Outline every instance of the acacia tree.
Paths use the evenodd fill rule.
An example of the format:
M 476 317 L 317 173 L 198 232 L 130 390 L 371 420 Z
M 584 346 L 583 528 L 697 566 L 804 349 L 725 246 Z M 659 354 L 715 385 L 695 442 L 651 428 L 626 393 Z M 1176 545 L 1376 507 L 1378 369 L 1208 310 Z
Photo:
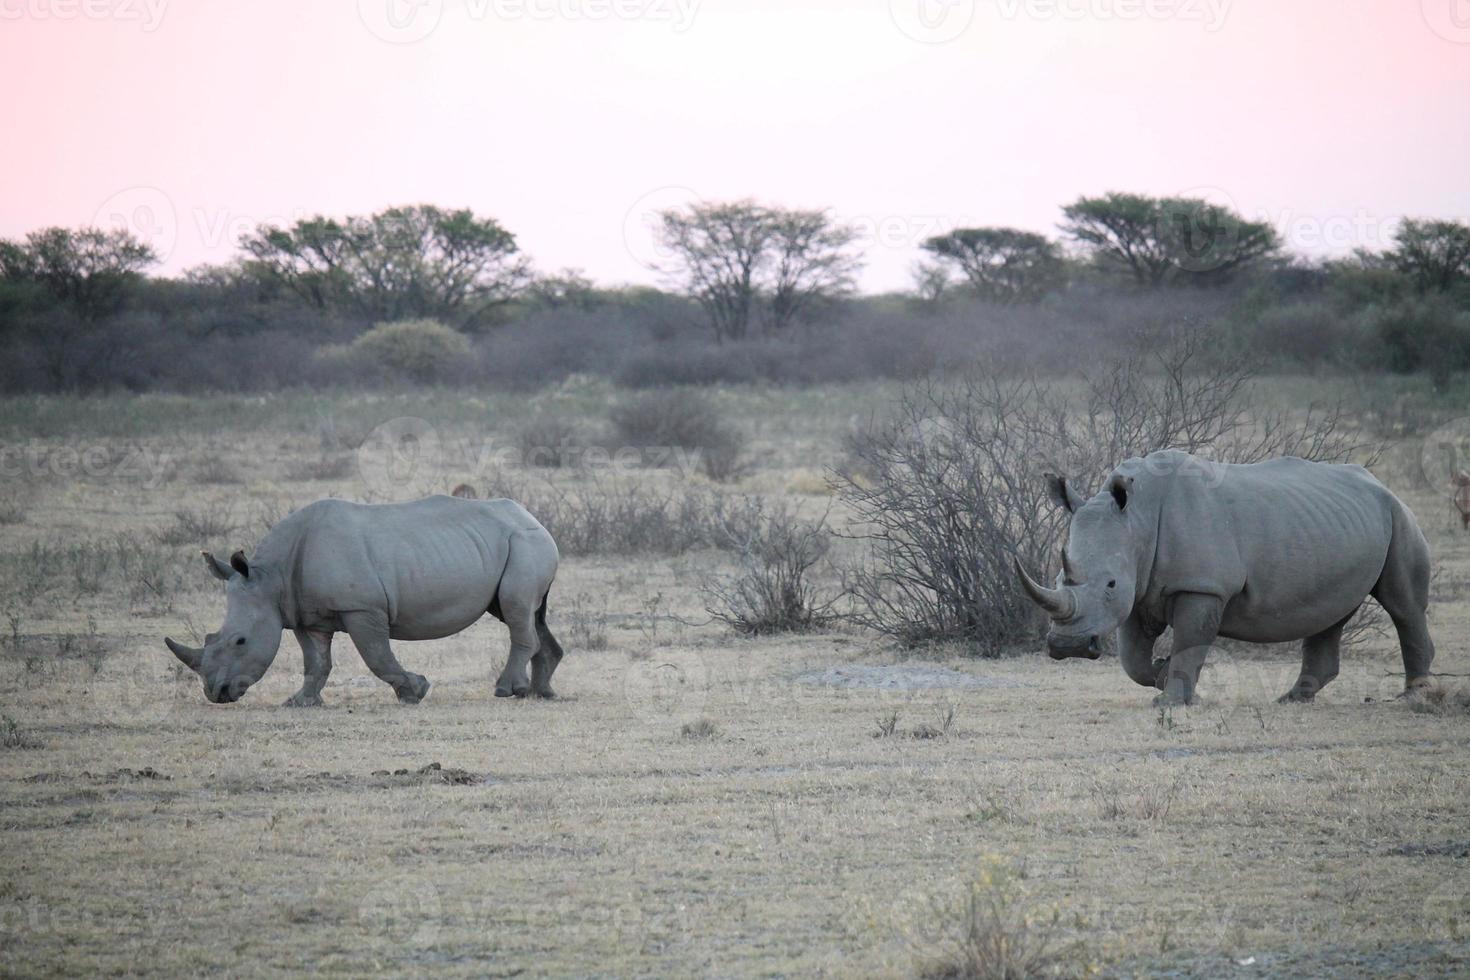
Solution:
M 1062 262 L 1057 246 L 1040 234 L 1009 228 L 960 228 L 926 240 L 921 247 L 942 262 L 957 267 L 974 292 L 984 299 L 1004 303 L 1013 303 L 1040 299 L 1061 278 Z
M 746 338 L 757 312 L 764 308 L 766 329 L 776 332 L 789 326 L 821 303 L 851 291 L 861 262 L 849 249 L 856 240 L 856 230 L 834 223 L 825 211 L 788 210 L 764 206 L 748 199 L 735 202 L 693 204 L 660 212 L 660 236 L 663 247 L 673 256 L 673 263 L 662 271 L 678 281 L 707 314 L 717 341 Z
M 1278 235 L 1268 223 L 1248 221 L 1228 208 L 1201 199 L 1177 197 L 1160 198 L 1113 192 L 1097 198 L 1084 197 L 1064 208 L 1063 232 L 1090 250 L 1098 266 L 1127 274 L 1139 285 L 1154 288 L 1168 284 L 1212 285 L 1229 280 L 1234 274 L 1277 253 L 1282 246 Z
M 494 322 L 498 310 L 518 296 L 533 279 L 529 263 L 520 253 L 513 235 L 492 218 L 477 217 L 470 209 L 447 210 L 427 205 L 391 208 L 372 215 L 338 220 L 320 216 L 301 220 L 289 228 L 264 225 L 242 238 L 241 245 L 248 255 L 246 269 L 261 280 L 283 286 L 316 309 L 378 322 L 417 318 L 437 318 L 466 329 L 480 329 Z
M 1395 233 L 1395 246 L 1386 257 L 1393 268 L 1410 278 L 1420 292 L 1447 292 L 1470 279 L 1470 226 L 1456 221 L 1405 219 Z
M 142 280 L 144 270 L 159 260 L 152 247 L 124 229 L 83 228 L 76 230 L 54 227 L 30 233 L 23 240 L 0 240 L 0 328 L 12 323 L 29 334 L 53 386 L 60 388 L 76 383 L 78 373 L 77 354 L 88 344 L 99 362 L 115 359 L 127 347 L 127 338 L 103 326 L 105 321 L 122 311 Z
M 94 322 L 119 311 L 142 276 L 142 271 L 159 260 L 152 247 L 124 229 L 105 230 L 97 228 L 70 229 L 54 227 L 30 233 L 22 240 L 0 240 L 0 280 L 18 285 L 35 287 L 85 321 Z
M 821 210 L 769 210 L 773 262 L 768 310 L 768 327 L 774 331 L 785 329 L 816 306 L 833 298 L 852 292 L 862 262 L 850 249 L 858 235 L 854 228 L 833 223 L 828 214 Z

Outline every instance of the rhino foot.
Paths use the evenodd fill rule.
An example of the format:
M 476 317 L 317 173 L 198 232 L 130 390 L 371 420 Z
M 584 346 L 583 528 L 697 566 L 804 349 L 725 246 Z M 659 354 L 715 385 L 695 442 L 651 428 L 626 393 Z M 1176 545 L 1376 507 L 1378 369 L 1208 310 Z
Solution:
M 529 686 L 523 685 L 512 688 L 508 688 L 501 686 L 497 686 L 495 690 L 495 696 L 500 698 L 509 697 L 525 698 L 530 694 L 530 690 Z
M 1313 701 L 1315 696 L 1315 692 L 1301 690 L 1301 689 L 1294 688 L 1276 700 L 1278 704 L 1299 703 L 1309 703 Z
M 553 700 L 557 698 L 556 693 L 549 686 L 532 692 L 535 698 L 546 700 Z
M 321 707 L 324 703 L 319 694 L 309 694 L 305 692 L 298 692 L 286 700 L 282 705 L 288 707 Z
M 1199 702 L 1197 697 L 1192 697 L 1186 700 L 1171 692 L 1166 692 L 1156 695 L 1152 700 L 1152 706 L 1159 708 L 1197 705 Z
M 400 704 L 419 704 L 427 694 L 431 683 L 421 675 L 409 673 L 407 677 L 407 684 L 395 690 Z

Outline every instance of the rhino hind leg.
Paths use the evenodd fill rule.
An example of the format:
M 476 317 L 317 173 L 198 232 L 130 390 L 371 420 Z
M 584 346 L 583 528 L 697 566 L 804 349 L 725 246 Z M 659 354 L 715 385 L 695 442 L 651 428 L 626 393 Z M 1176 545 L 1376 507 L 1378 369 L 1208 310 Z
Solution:
M 1411 514 L 1401 505 L 1395 516 L 1393 538 L 1383 572 L 1371 593 L 1391 618 L 1399 639 L 1405 671 L 1405 693 L 1430 684 L 1431 667 L 1435 654 L 1434 644 L 1427 625 L 1430 567 L 1428 547 Z
M 371 672 L 393 688 L 401 704 L 418 704 L 429 691 L 430 682 L 421 675 L 405 670 L 393 654 L 389 640 L 389 626 L 386 614 L 378 611 L 364 611 L 342 614 L 343 623 L 353 642 Z
M 535 624 L 539 642 L 538 652 L 531 659 L 531 681 L 532 693 L 537 697 L 550 699 L 556 696 L 550 684 L 551 678 L 564 654 L 563 649 L 548 627 L 546 618 L 547 598 L 544 596 L 535 616 Z
M 1310 702 L 1320 690 L 1338 675 L 1340 662 L 1340 643 L 1343 630 L 1347 622 L 1351 619 L 1351 614 L 1330 628 L 1303 640 L 1301 672 L 1293 687 L 1279 699 L 1278 703 L 1301 702 Z

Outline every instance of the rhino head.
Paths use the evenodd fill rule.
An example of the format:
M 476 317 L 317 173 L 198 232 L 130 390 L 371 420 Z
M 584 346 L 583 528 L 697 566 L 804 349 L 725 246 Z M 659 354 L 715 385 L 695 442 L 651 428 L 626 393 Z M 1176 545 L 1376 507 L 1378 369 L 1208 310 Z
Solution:
M 1064 478 L 1047 473 L 1049 496 L 1072 515 L 1068 538 L 1062 549 L 1062 567 L 1052 588 L 1033 581 L 1018 558 L 1014 561 L 1022 589 L 1052 620 L 1047 636 L 1048 653 L 1056 660 L 1079 656 L 1096 660 L 1102 654 L 1102 638 L 1115 631 L 1134 607 L 1139 575 L 1137 536 L 1133 531 L 1129 506 L 1134 478 L 1114 474 L 1105 491 L 1089 499 L 1072 488 Z
M 242 551 L 237 551 L 226 564 L 207 552 L 203 552 L 205 565 L 212 574 L 226 582 L 227 609 L 224 622 L 218 632 L 208 634 L 202 649 L 187 647 L 165 637 L 166 646 L 180 661 L 200 676 L 207 699 L 214 703 L 231 703 L 238 700 L 251 685 L 259 681 L 271 664 L 280 646 L 284 625 L 279 603 L 280 583 L 278 574 L 269 565 L 249 564 Z

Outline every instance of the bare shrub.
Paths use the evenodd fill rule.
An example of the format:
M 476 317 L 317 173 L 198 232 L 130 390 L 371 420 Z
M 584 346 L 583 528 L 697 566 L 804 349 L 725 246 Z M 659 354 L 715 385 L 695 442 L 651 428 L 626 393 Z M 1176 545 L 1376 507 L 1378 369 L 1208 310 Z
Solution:
M 516 434 L 516 443 L 522 464 L 535 467 L 560 468 L 577 464 L 587 446 L 588 442 L 580 427 L 570 419 L 549 415 L 539 415 L 519 429 Z
M 737 478 L 743 471 L 742 457 L 746 441 L 744 434 L 722 417 L 711 399 L 699 391 L 681 389 L 656 389 L 636 394 L 626 401 L 613 407 L 609 414 L 616 440 L 620 445 L 648 450 L 682 450 L 697 453 L 696 464 L 711 479 L 722 482 Z M 676 460 L 672 453 L 662 453 L 660 459 L 665 465 Z
M 1209 357 L 1212 335 L 1192 328 L 1175 328 L 1135 338 L 1136 353 L 1096 368 L 1072 389 L 1028 375 L 1010 377 L 993 370 L 973 373 L 954 383 L 922 381 L 904 389 L 891 420 L 854 436 L 838 480 L 839 493 L 856 515 L 850 535 L 870 544 L 870 560 L 849 571 L 848 582 L 860 622 L 910 645 L 943 639 L 965 641 L 991 657 L 1035 637 L 1044 621 L 1040 612 L 1016 587 L 1011 556 L 1051 575 L 1067 516 L 1047 500 L 1043 473 L 1066 474 L 1080 486 L 1096 486 L 1118 461 L 1162 449 L 1178 449 L 1224 462 L 1247 462 L 1285 454 L 1329 462 L 1364 456 L 1364 450 L 1340 411 L 1313 409 L 1304 416 L 1251 409 L 1253 368 L 1243 361 Z
M 187 544 L 202 545 L 210 540 L 223 537 L 234 531 L 238 526 L 230 509 L 226 507 L 218 510 L 182 508 L 175 511 L 171 522 L 154 533 L 159 543 L 169 546 L 178 546 Z
M 807 631 L 826 624 L 834 600 L 823 598 L 808 576 L 827 557 L 831 542 L 826 512 L 815 522 L 804 521 L 786 506 L 768 507 L 757 498 L 745 498 L 738 520 L 727 518 L 727 506 L 719 506 L 715 520 L 729 548 L 737 553 L 741 571 L 733 576 L 706 578 L 701 587 L 709 614 L 742 634 L 753 635 Z
M 595 606 L 592 595 L 584 592 L 572 596 L 565 606 L 568 645 L 574 649 L 593 651 L 604 650 L 609 646 L 607 601 L 605 597 L 600 606 Z
M 1060 907 L 1035 904 L 1022 886 L 1017 873 L 999 862 L 991 862 L 975 881 L 969 882 L 957 901 L 933 903 L 922 943 L 910 940 L 921 947 L 918 975 L 926 980 L 1010 980 L 1046 976 L 1086 975 L 1090 966 L 1083 943 L 1069 934 Z
M 21 503 L 13 501 L 0 502 L 0 526 L 16 525 L 24 522 L 27 515 L 27 510 Z

